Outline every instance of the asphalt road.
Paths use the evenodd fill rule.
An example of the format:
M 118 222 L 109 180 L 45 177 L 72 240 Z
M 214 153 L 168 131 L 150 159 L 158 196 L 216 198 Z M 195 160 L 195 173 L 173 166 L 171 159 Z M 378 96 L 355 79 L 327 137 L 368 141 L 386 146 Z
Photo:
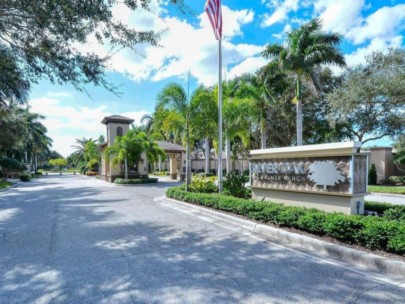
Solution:
M 370 201 L 379 202 L 383 202 L 400 205 L 405 205 L 405 195 L 398 195 L 382 194 L 374 195 L 376 194 L 373 194 L 365 196 L 365 200 Z
M 162 195 L 169 183 L 154 185 L 126 187 L 115 186 L 91 178 L 72 176 L 49 176 L 0 193 L 0 303 L 193 303 L 405 303 L 405 284 L 398 285 L 377 280 L 360 272 L 355 272 L 318 259 L 312 259 L 307 256 L 270 243 L 180 212 L 153 201 L 154 197 Z

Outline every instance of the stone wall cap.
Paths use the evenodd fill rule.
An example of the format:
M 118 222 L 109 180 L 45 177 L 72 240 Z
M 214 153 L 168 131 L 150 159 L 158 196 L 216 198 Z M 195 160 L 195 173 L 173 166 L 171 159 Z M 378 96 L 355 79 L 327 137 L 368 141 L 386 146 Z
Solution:
M 357 141 L 350 142 L 346 142 L 334 143 L 311 145 L 298 146 L 290 147 L 272 148 L 268 149 L 252 150 L 250 151 L 250 155 L 254 158 L 262 155 L 279 157 L 283 156 L 287 157 L 296 156 L 298 157 L 311 155 L 315 156 L 330 155 L 349 155 L 359 153 L 362 145 L 362 143 Z

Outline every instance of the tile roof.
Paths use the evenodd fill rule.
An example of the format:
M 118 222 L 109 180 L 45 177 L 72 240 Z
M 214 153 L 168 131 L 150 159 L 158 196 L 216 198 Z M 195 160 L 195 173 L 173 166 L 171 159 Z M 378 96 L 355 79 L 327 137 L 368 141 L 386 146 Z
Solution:
M 165 141 L 156 141 L 156 142 L 160 147 L 161 148 L 166 152 L 171 153 L 169 152 L 176 153 L 185 152 L 186 150 L 183 146 L 175 144 Z
M 130 124 L 134 122 L 134 120 L 130 118 L 125 117 L 120 115 L 110 115 L 112 116 L 107 116 L 100 122 L 104 124 L 113 123 L 125 123 Z

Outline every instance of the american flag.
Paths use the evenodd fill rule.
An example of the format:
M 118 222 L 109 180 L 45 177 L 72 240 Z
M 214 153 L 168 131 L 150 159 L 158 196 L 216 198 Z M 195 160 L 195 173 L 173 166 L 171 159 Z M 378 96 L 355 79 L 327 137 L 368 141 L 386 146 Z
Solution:
M 205 11 L 206 11 L 214 31 L 215 36 L 218 41 L 222 38 L 222 20 L 221 5 L 220 0 L 207 0 L 205 7 Z

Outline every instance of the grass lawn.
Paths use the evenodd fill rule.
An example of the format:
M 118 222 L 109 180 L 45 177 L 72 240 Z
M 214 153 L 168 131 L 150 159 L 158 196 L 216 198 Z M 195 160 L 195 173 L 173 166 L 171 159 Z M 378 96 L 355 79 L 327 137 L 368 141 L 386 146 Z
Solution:
M 405 186 L 368 186 L 368 191 L 370 192 L 389 193 L 400 194 L 404 194 L 405 196 Z
M 0 182 L 0 189 L 3 189 L 8 187 L 12 185 L 14 183 L 8 182 Z

